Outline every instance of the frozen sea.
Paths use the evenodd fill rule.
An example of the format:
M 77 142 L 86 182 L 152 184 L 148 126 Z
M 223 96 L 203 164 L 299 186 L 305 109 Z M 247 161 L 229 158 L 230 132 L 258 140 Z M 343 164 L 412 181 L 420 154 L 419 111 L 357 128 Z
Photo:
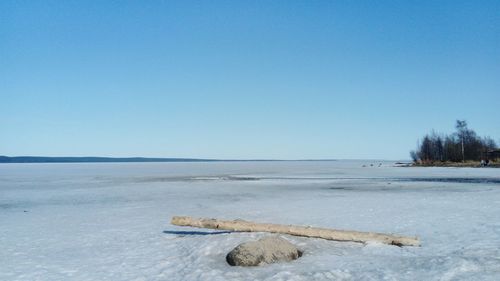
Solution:
M 0 164 L 0 280 L 301 280 L 500 280 L 500 169 L 476 168 L 420 168 L 394 167 L 393 162 L 366 161 L 158 163 Z M 283 236 L 305 252 L 297 261 L 252 268 L 230 267 L 225 261 L 225 255 L 239 243 L 270 235 L 263 233 L 233 233 L 173 226 L 168 223 L 173 215 L 250 220 L 260 222 L 305 225 L 363 231 L 381 232 L 421 237 L 422 247 L 400 247 L 371 243 L 365 244 Z

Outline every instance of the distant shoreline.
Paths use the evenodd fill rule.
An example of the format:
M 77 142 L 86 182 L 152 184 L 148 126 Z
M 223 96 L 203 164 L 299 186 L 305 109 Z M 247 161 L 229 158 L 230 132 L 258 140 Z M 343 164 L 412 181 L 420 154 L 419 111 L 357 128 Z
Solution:
M 269 162 L 292 161 L 339 161 L 335 159 L 314 159 L 292 160 L 266 159 L 244 159 L 240 160 L 234 159 L 209 159 L 187 158 L 159 158 L 137 157 L 63 157 L 56 157 L 34 156 L 16 156 L 12 157 L 6 156 L 0 156 L 0 164 L 19 163 L 138 163 L 147 162 L 151 163 L 158 162 Z

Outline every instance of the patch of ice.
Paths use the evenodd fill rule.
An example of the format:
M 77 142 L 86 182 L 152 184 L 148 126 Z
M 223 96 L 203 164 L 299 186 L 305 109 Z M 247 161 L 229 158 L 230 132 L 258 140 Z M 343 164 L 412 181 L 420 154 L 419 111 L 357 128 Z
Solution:
M 363 168 L 368 161 L 338 161 L 332 162 L 165 163 L 29 164 L 0 165 L 0 248 L 0 280 L 500 280 L 500 223 L 498 216 L 500 209 L 500 169 L 392 167 L 392 163 Z M 226 264 L 225 255 L 239 243 L 264 237 L 266 233 L 241 233 L 177 227 L 168 224 L 172 215 L 185 215 L 234 219 L 392 233 L 421 237 L 422 247 L 399 247 L 376 244 L 347 243 L 289 236 L 285 237 L 305 252 L 297 261 L 254 268 L 235 268 Z M 487 179 L 482 181 L 462 179 Z

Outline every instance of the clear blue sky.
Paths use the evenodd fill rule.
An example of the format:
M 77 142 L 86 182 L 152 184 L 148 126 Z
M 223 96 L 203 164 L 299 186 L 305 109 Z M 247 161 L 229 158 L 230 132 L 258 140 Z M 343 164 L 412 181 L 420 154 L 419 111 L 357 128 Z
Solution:
M 138 156 L 228 158 L 357 158 L 406 159 L 420 137 L 432 129 L 445 133 L 452 131 L 456 119 L 465 119 L 478 134 L 500 140 L 500 1 L 0 1 L 0 155 L 85 156 Z

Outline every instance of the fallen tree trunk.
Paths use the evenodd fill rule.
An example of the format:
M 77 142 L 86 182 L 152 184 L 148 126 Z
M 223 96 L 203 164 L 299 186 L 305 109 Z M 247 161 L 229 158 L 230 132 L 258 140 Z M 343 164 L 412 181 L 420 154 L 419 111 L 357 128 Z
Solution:
M 257 223 L 240 220 L 229 221 L 225 220 L 185 217 L 181 216 L 174 216 L 171 221 L 173 225 L 225 230 L 243 232 L 266 232 L 277 233 L 316 238 L 339 241 L 368 242 L 372 241 L 391 245 L 402 246 L 421 246 L 418 237 L 408 237 L 392 235 L 380 233 L 339 230 L 312 227 L 308 226 L 285 225 L 262 223 Z

